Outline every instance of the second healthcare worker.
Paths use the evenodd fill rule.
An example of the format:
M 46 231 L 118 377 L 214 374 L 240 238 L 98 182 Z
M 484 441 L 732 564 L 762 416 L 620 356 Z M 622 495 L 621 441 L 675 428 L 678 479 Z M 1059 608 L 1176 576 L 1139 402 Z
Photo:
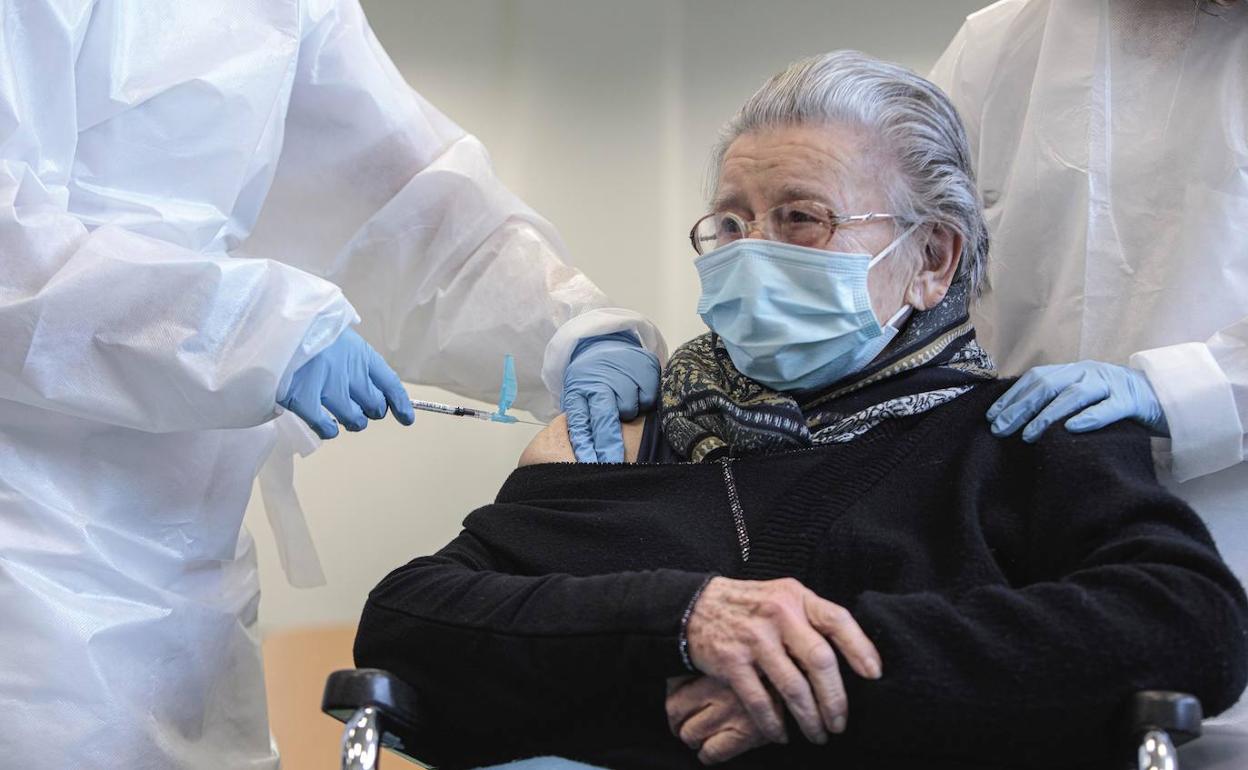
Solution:
M 1050 425 L 1083 432 L 1129 417 L 1155 432 L 1161 478 L 1201 514 L 1240 580 L 1248 583 L 1248 464 L 1244 464 L 1248 421 L 1248 3 L 1234 0 L 1005 0 L 971 16 L 936 66 L 932 78 L 949 93 L 968 125 L 992 240 L 987 290 L 978 305 L 977 328 L 1005 373 L 1026 375 L 988 414 L 996 432 L 1034 440 Z M 1206 727 L 1206 737 L 1191 746 L 1199 767 L 1242 767 L 1248 747 L 1248 704 L 1242 703 Z
M 258 597 L 255 555 L 241 523 L 253 480 L 293 414 L 273 420 L 279 401 L 327 437 L 338 431 L 322 405 L 350 430 L 391 410 L 405 423 L 413 416 L 396 377 L 433 384 L 483 399 L 495 395 L 503 353 L 516 356 L 523 406 L 550 414 L 559 392 L 583 459 L 622 458 L 617 420 L 653 403 L 664 345 L 652 325 L 634 313 L 612 308 L 592 282 L 564 262 L 555 231 L 497 182 L 483 146 L 410 90 L 377 42 L 355 0 L 272 0 L 238 3 L 13 0 L 0 6 L 0 604 L 0 756 L 48 768 L 273 768 L 278 760 L 269 738 L 255 625 Z

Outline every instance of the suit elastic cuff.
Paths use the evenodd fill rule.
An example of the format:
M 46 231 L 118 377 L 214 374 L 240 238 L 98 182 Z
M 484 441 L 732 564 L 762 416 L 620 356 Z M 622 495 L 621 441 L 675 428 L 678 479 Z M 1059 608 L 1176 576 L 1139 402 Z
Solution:
M 1171 471 L 1176 481 L 1184 481 L 1219 471 L 1243 461 L 1244 434 L 1230 382 L 1204 343 L 1185 343 L 1139 352 L 1130 357 L 1130 366 L 1144 371 L 1160 402 L 1170 430 Z
M 543 382 L 556 399 L 562 394 L 564 375 L 576 347 L 582 338 L 618 332 L 633 332 L 639 339 L 643 348 L 653 353 L 664 363 L 667 358 L 667 349 L 665 341 L 654 324 L 638 313 L 621 308 L 600 308 L 585 312 L 565 322 L 555 333 L 545 349 L 542 376 Z
M 275 403 L 284 400 L 289 390 L 294 373 L 311 359 L 334 343 L 344 331 L 360 321 L 360 316 L 335 286 L 335 296 L 333 301 L 310 319 L 305 333 L 292 358 L 288 363 L 279 381 Z

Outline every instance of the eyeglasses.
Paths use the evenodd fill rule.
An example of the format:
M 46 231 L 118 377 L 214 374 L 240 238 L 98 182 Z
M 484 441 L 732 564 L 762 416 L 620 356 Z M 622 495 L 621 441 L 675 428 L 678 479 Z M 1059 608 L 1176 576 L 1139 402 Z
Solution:
M 873 213 L 849 216 L 838 216 L 822 204 L 812 201 L 796 201 L 773 207 L 756 220 L 748 221 L 731 212 L 719 212 L 708 214 L 697 221 L 689 233 L 690 240 L 697 255 L 703 255 L 734 241 L 747 237 L 751 232 L 760 231 L 766 239 L 805 247 L 821 249 L 827 246 L 839 226 L 865 223 L 885 219 L 899 219 L 893 215 Z

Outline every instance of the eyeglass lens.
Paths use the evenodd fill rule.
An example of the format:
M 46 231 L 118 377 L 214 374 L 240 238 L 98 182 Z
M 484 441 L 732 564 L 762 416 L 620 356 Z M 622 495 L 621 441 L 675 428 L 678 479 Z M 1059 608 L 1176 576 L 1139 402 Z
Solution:
M 816 204 L 804 202 L 795 202 L 778 206 L 770 210 L 756 223 L 748 223 L 739 215 L 729 212 L 712 213 L 695 224 L 693 235 L 694 246 L 700 255 L 747 236 L 754 224 L 760 225 L 763 236 L 768 239 L 806 247 L 821 248 L 829 241 L 835 229 L 834 220 L 826 210 Z

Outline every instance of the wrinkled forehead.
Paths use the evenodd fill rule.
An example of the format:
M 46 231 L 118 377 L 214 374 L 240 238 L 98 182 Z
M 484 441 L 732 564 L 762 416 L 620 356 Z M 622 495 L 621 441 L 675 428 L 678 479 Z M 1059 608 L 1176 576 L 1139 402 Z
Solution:
M 867 130 L 840 124 L 782 126 L 755 130 L 738 136 L 725 152 L 712 205 L 714 210 L 732 210 L 738 213 L 756 216 L 777 205 L 800 199 L 818 201 L 840 213 L 856 213 L 887 210 L 886 171 L 885 154 Z

